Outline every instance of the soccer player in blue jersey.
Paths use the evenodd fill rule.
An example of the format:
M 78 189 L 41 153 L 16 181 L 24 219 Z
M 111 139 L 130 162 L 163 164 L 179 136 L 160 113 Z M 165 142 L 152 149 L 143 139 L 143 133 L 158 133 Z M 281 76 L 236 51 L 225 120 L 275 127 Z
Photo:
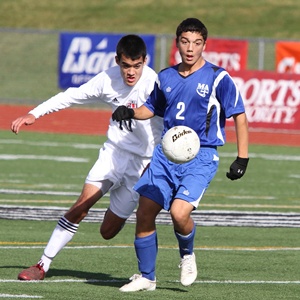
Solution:
M 237 142 L 237 157 L 226 174 L 229 179 L 234 180 L 241 178 L 245 173 L 248 162 L 248 123 L 242 98 L 234 82 L 226 70 L 210 63 L 203 58 L 202 54 L 205 49 L 208 32 L 204 24 L 196 18 L 187 18 L 177 27 L 176 40 L 182 62 L 175 66 L 163 70 L 158 74 L 158 78 L 153 91 L 144 105 L 138 108 L 133 109 L 121 106 L 114 112 L 112 118 L 120 122 L 131 119 L 144 120 L 157 115 L 164 118 L 164 128 L 162 135 L 173 126 L 182 125 L 188 126 L 195 130 L 200 138 L 201 148 L 197 156 L 192 160 L 186 163 L 178 164 L 170 162 L 163 153 L 161 144 L 156 146 L 150 165 L 134 188 L 140 194 L 139 205 L 137 212 L 136 234 L 134 243 L 140 273 L 131 277 L 131 282 L 120 288 L 121 292 L 132 292 L 142 290 L 156 290 L 156 276 L 155 272 L 157 252 L 158 247 L 155 220 L 159 212 L 163 209 L 170 211 L 175 233 L 179 246 L 181 274 L 181 282 L 185 287 L 190 285 L 197 279 L 197 269 L 195 257 L 193 250 L 196 227 L 191 216 L 192 211 L 197 208 L 201 199 L 217 171 L 219 160 L 217 148 L 225 144 L 225 119 L 232 117 L 235 123 Z

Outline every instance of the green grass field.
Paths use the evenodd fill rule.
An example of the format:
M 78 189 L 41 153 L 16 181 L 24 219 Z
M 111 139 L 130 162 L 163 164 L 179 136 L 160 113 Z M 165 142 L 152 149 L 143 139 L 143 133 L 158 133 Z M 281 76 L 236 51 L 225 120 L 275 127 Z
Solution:
M 300 294 L 299 261 L 300 242 L 298 225 L 282 226 L 284 217 L 299 225 L 300 204 L 299 167 L 299 148 L 251 145 L 249 167 L 243 180 L 230 182 L 224 175 L 236 155 L 235 145 L 228 144 L 220 150 L 221 161 L 219 171 L 202 201 L 197 212 L 216 213 L 216 219 L 223 213 L 239 218 L 243 214 L 253 222 L 250 227 L 238 223 L 234 226 L 198 224 L 195 245 L 199 273 L 197 281 L 188 289 L 179 284 L 179 254 L 171 225 L 158 225 L 159 251 L 157 265 L 157 291 L 123 294 L 117 290 L 138 270 L 133 246 L 134 234 L 134 224 L 128 223 L 117 237 L 109 241 L 101 239 L 99 233 L 99 222 L 82 222 L 78 232 L 72 241 L 57 257 L 43 282 L 17 282 L 17 275 L 22 269 L 34 264 L 39 259 L 57 221 L 47 219 L 51 207 L 66 210 L 77 198 L 87 173 L 97 157 L 99 146 L 104 141 L 103 137 L 71 135 L 42 134 L 23 132 L 16 136 L 7 131 L 0 131 L 0 298 L 11 299 L 19 298 L 24 299 L 158 299 L 252 300 L 299 299 Z M 296 0 L 256 0 L 252 1 L 240 0 L 183 1 L 167 0 L 158 1 L 74 0 L 55 1 L 47 0 L 0 0 L 0 28 L 64 30 L 103 32 L 126 32 L 160 34 L 174 34 L 176 26 L 184 18 L 194 16 L 200 18 L 208 27 L 210 36 L 239 37 L 257 37 L 283 39 L 299 39 L 299 16 L 300 2 Z M 0 34 L 0 51 L 3 58 L 0 62 L 0 102 L 36 104 L 58 92 L 57 83 L 57 47 L 57 34 L 40 35 L 21 32 L 13 33 L 3 30 Z M 29 211 L 41 220 L 23 220 L 17 213 L 18 207 L 23 209 L 25 219 Z M 109 198 L 105 197 L 93 207 L 97 210 L 105 209 L 109 204 Z M 254 217 L 261 213 L 267 226 L 261 227 Z M 45 220 L 36 212 L 42 207 Z
M 50 29 L 107 32 L 132 32 L 156 34 L 174 34 L 177 26 L 182 19 L 189 17 L 199 17 L 207 26 L 211 36 L 250 37 L 262 37 L 286 39 L 299 38 L 299 12 L 300 4 L 298 0 L 288 0 L 284 1 L 278 0 L 255 0 L 251 1 L 243 0 L 229 0 L 225 2 L 221 0 L 202 1 L 192 0 L 187 1 L 165 0 L 142 1 L 136 0 L 109 0 L 90 0 L 86 1 L 74 0 L 55 1 L 47 0 L 40 1 L 36 0 L 0 0 L 0 27 Z
M 157 265 L 157 276 L 158 282 L 156 291 L 125 294 L 119 292 L 118 288 L 124 284 L 132 274 L 138 272 L 133 245 L 134 233 L 134 224 L 128 223 L 117 237 L 109 241 L 101 239 L 99 233 L 99 222 L 82 222 L 78 232 L 67 248 L 63 249 L 54 261 L 44 282 L 18 282 L 16 278 L 19 271 L 37 262 L 57 221 L 8 219 L 2 214 L 0 218 L 0 298 L 7 298 L 78 299 L 261 299 L 298 299 L 300 291 L 299 270 L 300 266 L 299 255 L 300 248 L 299 231 L 300 196 L 299 179 L 299 148 L 251 145 L 250 150 L 250 164 L 245 176 L 241 181 L 231 182 L 226 178 L 225 173 L 236 154 L 234 145 L 229 144 L 219 150 L 221 159 L 219 171 L 199 207 L 198 212 L 258 213 L 295 214 L 298 219 L 296 227 L 277 226 L 273 225 L 262 227 L 257 224 L 250 226 L 197 226 L 197 234 L 195 244 L 199 273 L 197 281 L 187 289 L 179 284 L 179 256 L 172 226 L 168 225 L 158 225 L 159 249 Z M 7 131 L 0 131 L 0 209 L 7 208 L 11 214 L 18 207 L 27 207 L 28 211 L 40 207 L 48 208 L 55 207 L 66 209 L 73 203 L 80 192 L 85 176 L 98 155 L 98 146 L 105 141 L 103 137 L 22 132 L 17 136 Z M 109 200 L 106 196 L 94 208 L 99 210 L 108 207 Z

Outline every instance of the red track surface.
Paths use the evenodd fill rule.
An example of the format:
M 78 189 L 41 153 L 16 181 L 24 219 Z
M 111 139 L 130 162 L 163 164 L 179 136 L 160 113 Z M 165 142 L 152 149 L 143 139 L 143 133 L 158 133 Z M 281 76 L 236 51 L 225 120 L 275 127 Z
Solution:
M 97 135 L 105 135 L 107 130 L 111 114 L 111 110 L 94 110 L 70 108 L 43 117 L 37 120 L 35 124 L 30 126 L 23 126 L 20 130 L 39 132 L 62 133 L 78 134 Z M 277 145 L 300 147 L 300 134 L 272 132 L 262 132 L 252 131 L 250 127 L 250 144 Z M 10 130 L 11 122 L 18 117 L 26 114 L 33 107 L 14 105 L 0 105 L 0 130 Z M 233 129 L 229 128 L 227 131 L 227 142 L 235 142 L 235 135 Z

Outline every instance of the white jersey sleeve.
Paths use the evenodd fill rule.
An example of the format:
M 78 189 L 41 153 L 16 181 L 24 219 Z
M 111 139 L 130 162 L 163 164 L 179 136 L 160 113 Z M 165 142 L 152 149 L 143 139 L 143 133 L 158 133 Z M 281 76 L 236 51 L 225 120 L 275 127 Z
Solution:
M 125 84 L 121 76 L 119 66 L 116 66 L 100 73 L 89 81 L 78 88 L 70 88 L 65 91 L 54 96 L 48 100 L 42 103 L 28 113 L 38 118 L 44 115 L 64 109 L 76 104 L 105 103 L 109 105 L 113 111 L 120 105 L 128 106 L 133 108 L 138 107 L 144 104 L 153 89 L 157 74 L 149 66 L 144 66 L 142 75 L 136 85 L 131 87 Z M 143 157 L 151 157 L 155 146 L 160 142 L 163 128 L 163 122 L 162 118 L 156 116 L 151 119 L 142 121 L 132 120 L 132 133 L 126 129 L 120 130 L 119 123 L 110 119 L 107 134 L 108 140 L 116 146 L 124 150 L 134 153 Z M 101 120 L 95 120 L 96 127 Z

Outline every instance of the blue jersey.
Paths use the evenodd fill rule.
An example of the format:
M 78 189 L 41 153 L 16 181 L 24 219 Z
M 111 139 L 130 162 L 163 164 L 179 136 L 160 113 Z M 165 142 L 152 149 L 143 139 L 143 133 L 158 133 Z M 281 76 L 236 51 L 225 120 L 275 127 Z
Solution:
M 196 131 L 200 139 L 201 146 L 222 146 L 225 142 L 225 132 L 224 128 L 226 119 L 233 115 L 245 112 L 243 101 L 237 87 L 228 73 L 222 68 L 216 66 L 206 61 L 203 67 L 186 77 L 181 76 L 178 71 L 178 65 L 163 70 L 158 74 L 158 78 L 153 91 L 144 105 L 155 114 L 164 118 L 164 127 L 163 134 L 172 127 L 180 125 L 188 126 Z

